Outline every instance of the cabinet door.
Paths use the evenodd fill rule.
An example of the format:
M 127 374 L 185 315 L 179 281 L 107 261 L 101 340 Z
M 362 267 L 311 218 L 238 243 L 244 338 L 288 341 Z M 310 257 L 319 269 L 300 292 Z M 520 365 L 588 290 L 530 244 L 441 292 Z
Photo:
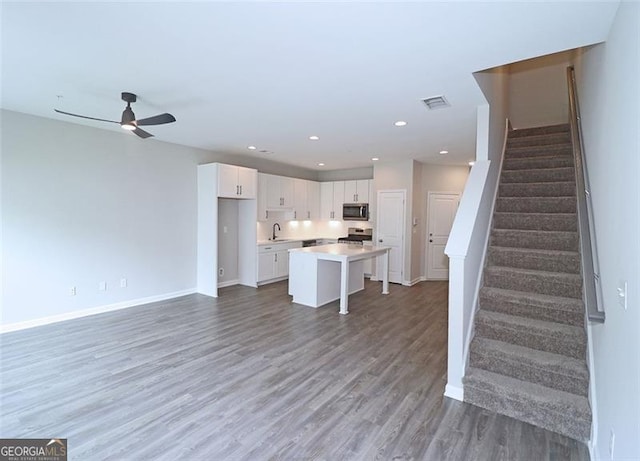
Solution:
M 275 253 L 275 277 L 281 277 L 289 275 L 289 259 L 288 261 L 289 254 L 288 250 L 283 250 Z
M 307 181 L 302 179 L 293 179 L 294 191 L 294 219 L 299 220 L 303 220 L 308 219 L 307 190 Z
M 357 188 L 358 182 L 354 180 L 344 181 L 344 203 L 358 203 L 357 196 Z
M 334 184 L 334 197 L 333 202 L 334 216 L 333 220 L 342 220 L 342 211 L 344 202 L 344 198 L 345 182 L 343 181 L 335 181 Z
M 260 282 L 271 279 L 275 277 L 274 264 L 275 252 L 269 253 L 258 253 L 258 268 L 257 281 Z
M 267 175 L 258 172 L 258 186 L 257 197 L 258 221 L 265 221 L 268 219 L 267 202 Z
M 238 185 L 238 167 L 230 165 L 218 164 L 218 197 L 237 198 L 239 190 Z
M 356 180 L 357 185 L 356 190 L 356 203 L 369 203 L 370 198 L 369 195 L 370 180 Z
M 329 220 L 333 219 L 333 206 L 334 202 L 333 197 L 333 182 L 321 182 L 320 185 L 320 219 L 325 220 Z
M 280 189 L 280 177 L 273 175 L 265 175 L 266 177 L 267 196 L 266 203 L 268 209 L 277 209 L 282 208 L 282 197 Z
M 307 197 L 308 215 L 305 219 L 315 220 L 320 219 L 320 183 L 313 181 L 307 181 Z
M 252 199 L 256 198 L 257 176 L 257 171 L 253 169 L 248 168 L 238 167 L 238 185 L 240 186 L 239 191 L 240 192 L 239 197 L 246 199 Z
M 294 182 L 293 178 L 284 177 L 280 177 L 280 188 L 283 206 L 283 208 L 292 209 L 294 206 Z

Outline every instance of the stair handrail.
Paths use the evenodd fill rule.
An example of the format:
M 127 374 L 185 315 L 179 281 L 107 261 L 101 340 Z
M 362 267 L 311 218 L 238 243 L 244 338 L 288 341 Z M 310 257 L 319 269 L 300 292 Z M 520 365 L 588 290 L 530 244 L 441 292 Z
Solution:
M 605 313 L 599 306 L 603 306 L 594 226 L 593 221 L 593 213 L 587 169 L 584 154 L 583 134 L 581 129 L 580 116 L 574 67 L 570 65 L 567 69 L 567 77 L 569 98 L 570 126 L 576 175 L 578 223 L 580 234 L 580 239 L 582 270 L 584 281 L 584 298 L 588 321 L 604 324 L 605 318 Z

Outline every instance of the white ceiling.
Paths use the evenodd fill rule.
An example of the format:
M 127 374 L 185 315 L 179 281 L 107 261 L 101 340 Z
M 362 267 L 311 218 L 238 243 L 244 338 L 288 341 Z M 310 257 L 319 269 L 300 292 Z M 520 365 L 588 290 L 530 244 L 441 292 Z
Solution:
M 375 2 L 274 3 L 268 2 L 173 2 L 126 3 L 72 2 L 2 2 L 2 108 L 92 126 L 122 131 L 117 125 L 81 120 L 53 113 L 53 108 L 118 121 L 125 105 L 119 98 L 123 90 L 140 95 L 133 109 L 139 119 L 167 111 L 177 117 L 177 123 L 147 128 L 160 140 L 227 153 L 258 156 L 314 170 L 352 168 L 371 165 L 371 156 L 386 161 L 410 158 L 433 163 L 466 164 L 475 154 L 475 108 L 485 101 L 471 73 L 524 59 L 605 41 L 619 2 Z M 442 94 L 450 101 L 452 107 L 428 112 L 420 99 Z M 250 144 L 274 153 L 265 154 L 246 149 Z M 392 124 L 399 119 L 409 123 L 400 129 Z M 319 141 L 309 141 L 311 134 L 321 137 Z M 437 154 L 444 148 L 451 153 L 445 156 Z

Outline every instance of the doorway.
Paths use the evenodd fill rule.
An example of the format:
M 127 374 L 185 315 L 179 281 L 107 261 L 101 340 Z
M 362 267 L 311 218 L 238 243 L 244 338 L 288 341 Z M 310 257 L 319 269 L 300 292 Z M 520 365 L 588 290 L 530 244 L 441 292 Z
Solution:
M 391 248 L 389 255 L 389 282 L 403 284 L 404 254 L 405 214 L 405 190 L 380 190 L 377 195 L 377 243 L 383 246 L 387 246 Z M 382 269 L 380 264 L 377 268 L 377 273 L 381 275 Z
M 454 219 L 458 208 L 460 195 L 458 193 L 444 192 L 436 192 L 428 191 L 427 204 L 428 208 L 427 213 L 428 225 L 426 247 L 426 278 L 429 280 L 448 280 L 449 272 L 449 260 L 447 256 L 444 252 Z

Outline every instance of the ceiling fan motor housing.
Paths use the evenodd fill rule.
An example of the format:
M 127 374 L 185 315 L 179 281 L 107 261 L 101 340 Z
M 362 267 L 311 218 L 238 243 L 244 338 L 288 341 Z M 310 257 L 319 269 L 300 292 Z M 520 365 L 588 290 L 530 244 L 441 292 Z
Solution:
M 122 100 L 128 103 L 132 103 L 136 102 L 137 98 L 137 97 L 135 94 L 127 92 L 122 92 L 121 95 Z

